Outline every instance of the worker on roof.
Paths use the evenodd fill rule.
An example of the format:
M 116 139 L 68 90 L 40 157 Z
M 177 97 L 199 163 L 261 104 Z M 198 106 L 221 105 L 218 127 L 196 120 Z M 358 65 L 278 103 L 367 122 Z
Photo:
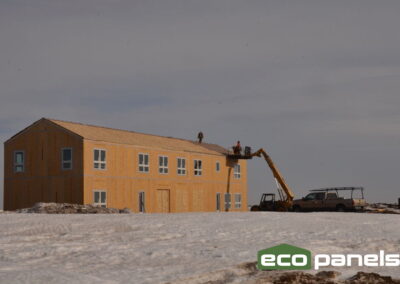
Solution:
M 200 131 L 198 134 L 198 142 L 201 143 L 202 143 L 202 140 L 204 137 L 203 133 Z

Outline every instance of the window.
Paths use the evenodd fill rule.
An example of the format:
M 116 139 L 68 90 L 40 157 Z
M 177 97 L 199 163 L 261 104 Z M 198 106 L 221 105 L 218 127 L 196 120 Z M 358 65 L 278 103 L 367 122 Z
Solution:
M 337 193 L 327 193 L 326 199 L 338 199 Z
M 184 158 L 177 158 L 177 174 L 180 175 L 186 175 L 186 159 Z
M 235 194 L 235 208 L 241 208 L 241 194 Z
M 145 211 L 145 192 L 139 192 L 139 212 L 140 212 L 144 213 Z
M 241 169 L 239 164 L 235 164 L 234 169 L 234 178 L 239 179 L 240 179 L 241 175 Z
M 308 194 L 305 198 L 305 200 L 324 200 L 325 198 L 325 193 L 323 192 L 319 193 L 312 193 Z
M 216 163 L 216 172 L 220 172 L 220 163 L 218 160 Z
M 64 170 L 68 170 L 72 169 L 72 149 L 70 148 L 63 148 L 62 150 L 61 148 L 62 164 L 62 169 Z
M 149 172 L 149 155 L 147 154 L 139 154 L 139 172 Z
M 93 205 L 98 206 L 105 207 L 103 208 L 107 207 L 107 200 L 106 191 L 102 190 L 95 190 L 94 193 L 94 199 Z
M 220 211 L 221 209 L 221 204 L 220 206 L 221 200 L 221 195 L 220 193 L 216 193 L 216 211 Z
M 106 169 L 106 150 L 99 149 L 95 149 L 94 152 L 94 168 L 97 169 L 102 169 L 102 170 Z
M 201 176 L 202 174 L 202 161 L 200 160 L 194 160 L 194 175 L 197 176 Z
M 231 195 L 230 193 L 226 193 L 225 196 L 225 210 L 226 210 L 230 209 L 231 205 Z
M 25 161 L 24 156 L 24 151 L 15 151 L 14 154 L 14 172 L 18 173 L 23 172 L 24 172 L 24 163 Z
M 168 157 L 166 156 L 159 156 L 159 173 L 162 174 L 167 174 L 168 172 Z
M 307 200 L 315 200 L 316 198 L 316 193 L 311 193 L 307 195 L 304 199 Z

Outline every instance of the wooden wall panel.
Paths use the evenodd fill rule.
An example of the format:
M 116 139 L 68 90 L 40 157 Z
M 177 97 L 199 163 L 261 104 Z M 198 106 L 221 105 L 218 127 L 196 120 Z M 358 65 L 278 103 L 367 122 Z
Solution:
M 232 195 L 232 206 L 234 202 L 234 193 L 240 193 L 242 197 L 242 206 L 239 210 L 233 207 L 228 211 L 247 211 L 247 174 L 246 161 L 240 161 L 241 169 L 241 179 L 235 179 L 233 175 L 232 163 L 227 163 L 224 156 L 209 155 L 157 150 L 97 141 L 84 140 L 84 203 L 93 203 L 93 190 L 107 190 L 107 207 L 128 208 L 138 213 L 138 198 L 140 190 L 146 193 L 146 212 L 159 212 L 163 210 L 157 201 L 157 189 L 170 189 L 170 212 L 193 212 L 216 211 L 216 192 L 221 193 L 221 209 L 224 209 L 224 194 L 229 191 Z M 94 169 L 93 160 L 93 149 L 106 149 L 106 170 Z M 146 153 L 150 155 L 150 169 L 149 173 L 138 172 L 138 153 Z M 160 174 L 158 170 L 158 159 L 159 155 L 168 156 L 169 160 L 168 174 Z M 186 175 L 182 176 L 177 174 L 177 157 L 186 158 Z M 203 167 L 201 176 L 194 176 L 194 159 L 202 159 Z M 220 172 L 216 171 L 216 161 L 220 161 Z
M 5 196 L 4 207 L 5 210 L 12 210 L 31 206 L 37 202 L 58 202 L 83 203 L 83 142 L 81 138 L 44 119 L 35 123 L 13 138 L 7 141 L 4 146 L 5 148 L 5 183 L 4 192 Z M 73 170 L 62 170 L 61 165 L 61 148 L 70 147 L 73 149 Z M 13 153 L 17 150 L 23 150 L 25 153 L 25 171 L 22 173 L 14 173 L 13 162 Z

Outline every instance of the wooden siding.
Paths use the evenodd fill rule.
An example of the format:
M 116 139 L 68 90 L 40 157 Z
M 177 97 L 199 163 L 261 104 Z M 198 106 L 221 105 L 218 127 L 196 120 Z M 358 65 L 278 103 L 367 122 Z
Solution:
M 84 203 L 93 203 L 93 191 L 98 190 L 107 190 L 107 207 L 129 208 L 135 212 L 139 212 L 139 192 L 145 192 L 146 212 L 165 212 L 165 205 L 160 205 L 159 189 L 168 190 L 169 194 L 169 212 L 185 212 L 216 211 L 216 194 L 221 192 L 221 211 L 225 211 L 224 196 L 227 192 L 231 193 L 231 207 L 228 211 L 247 211 L 247 174 L 246 161 L 241 160 L 241 179 L 234 178 L 233 169 L 234 164 L 228 164 L 224 155 L 217 155 L 197 154 L 186 152 L 156 150 L 149 148 L 94 141 L 84 140 Z M 93 153 L 94 149 L 106 149 L 106 170 L 94 169 L 94 162 Z M 138 157 L 139 153 L 149 154 L 149 173 L 139 172 L 138 163 Z M 158 156 L 168 156 L 168 174 L 159 174 Z M 177 158 L 186 158 L 186 175 L 177 175 Z M 194 159 L 202 161 L 202 176 L 194 176 Z M 234 193 L 240 193 L 242 198 L 242 205 L 240 209 L 234 208 Z M 216 171 L 216 161 L 220 161 L 220 172 Z
M 221 211 L 247 211 L 247 172 L 246 161 L 240 159 L 241 171 L 241 179 L 234 178 L 234 164 L 227 161 L 225 155 L 215 150 L 205 150 L 198 145 L 186 146 L 181 150 L 171 144 L 167 147 L 161 143 L 173 143 L 173 139 L 158 138 L 157 147 L 125 144 L 89 140 L 69 130 L 50 120 L 42 119 L 16 135 L 5 143 L 5 164 L 4 209 L 8 210 L 29 207 L 38 202 L 50 202 L 88 204 L 93 203 L 95 189 L 107 191 L 107 206 L 117 208 L 129 208 L 134 212 L 139 212 L 139 192 L 145 192 L 145 211 L 150 213 L 165 212 L 185 212 L 216 211 L 216 195 L 220 192 L 220 205 Z M 61 148 L 73 148 L 73 170 L 61 170 Z M 25 154 L 25 171 L 21 173 L 14 173 L 13 164 L 15 150 L 23 150 Z M 94 149 L 106 149 L 106 170 L 94 169 Z M 148 173 L 139 172 L 138 161 L 139 152 L 149 154 L 150 160 L 150 169 Z M 159 173 L 159 156 L 168 156 L 168 174 Z M 186 175 L 177 175 L 177 158 L 186 158 Z M 202 176 L 194 176 L 194 160 L 202 160 Z M 225 193 L 231 193 L 231 206 L 229 210 L 225 210 Z M 235 208 L 235 193 L 241 194 L 241 208 Z M 220 162 L 220 170 L 216 171 L 216 162 Z M 220 148 L 207 144 L 213 149 Z M 180 141 L 176 143 L 190 143 Z M 197 149 L 201 152 L 193 151 Z
M 75 134 L 66 131 L 50 122 L 44 120 L 40 120 L 5 143 L 4 194 L 4 209 L 7 210 L 30 207 L 37 202 L 58 202 L 79 203 L 83 203 L 82 153 L 83 143 L 81 138 Z M 62 170 L 61 165 L 61 148 L 69 147 L 73 149 L 73 166 L 72 170 Z M 21 173 L 14 173 L 14 151 L 21 150 L 25 152 L 25 170 Z

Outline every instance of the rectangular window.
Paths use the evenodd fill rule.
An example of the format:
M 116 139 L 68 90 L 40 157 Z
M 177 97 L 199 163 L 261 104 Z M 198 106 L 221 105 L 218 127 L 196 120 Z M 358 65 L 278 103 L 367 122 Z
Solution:
M 194 175 L 197 176 L 201 176 L 202 174 L 202 161 L 200 160 L 194 160 Z
M 184 158 L 177 158 L 177 174 L 180 175 L 186 175 L 186 159 Z
M 241 175 L 241 168 L 239 164 L 236 164 L 234 167 L 234 178 L 239 179 L 240 179 Z
M 149 155 L 147 154 L 139 154 L 139 172 L 149 172 Z
M 64 170 L 68 170 L 72 169 L 72 149 L 70 148 L 63 148 L 61 149 L 62 163 L 62 169 Z
M 221 209 L 221 195 L 220 193 L 216 193 L 216 211 L 220 211 Z
M 235 194 L 235 208 L 241 208 L 241 194 Z
M 106 150 L 100 149 L 94 149 L 94 168 L 97 169 L 102 169 L 102 170 L 106 169 Z
M 226 193 L 225 196 L 225 210 L 227 210 L 231 208 L 231 195 L 230 193 Z
M 15 151 L 14 154 L 14 172 L 18 173 L 23 172 L 24 172 L 25 155 L 24 151 Z
M 107 198 L 106 191 L 102 190 L 95 190 L 94 193 L 94 200 L 93 205 L 98 206 L 105 207 L 103 208 L 107 207 Z
M 216 162 L 216 172 L 220 172 L 220 162 L 218 162 L 220 161 Z
M 166 156 L 159 156 L 159 173 L 162 174 L 167 174 L 168 172 L 168 157 Z
M 139 192 L 139 212 L 140 212 L 144 213 L 145 211 L 145 192 Z

